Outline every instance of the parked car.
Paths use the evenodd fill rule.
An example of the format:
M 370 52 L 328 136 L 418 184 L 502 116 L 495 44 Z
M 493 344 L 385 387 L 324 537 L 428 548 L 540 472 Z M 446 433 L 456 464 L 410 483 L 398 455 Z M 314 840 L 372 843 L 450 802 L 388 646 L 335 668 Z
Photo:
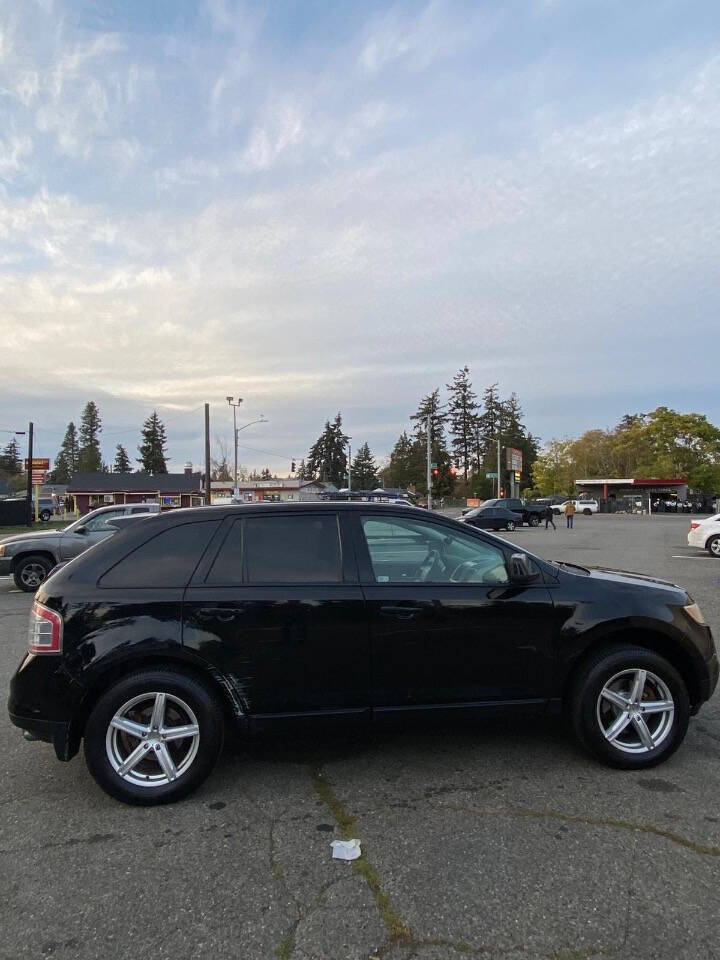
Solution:
M 29 532 L 13 535 L 0 539 L 0 576 L 12 575 L 18 589 L 28 592 L 34 592 L 59 562 L 71 559 L 115 532 L 115 528 L 110 525 L 110 520 L 121 516 L 157 513 L 161 510 L 158 504 L 129 504 L 103 507 L 92 511 L 61 530 L 37 532 Z
M 720 513 L 704 520 L 696 521 L 691 521 L 690 528 L 687 537 L 688 545 L 705 549 L 713 556 L 720 559 Z
M 520 515 L 520 524 L 525 523 L 531 526 L 538 526 L 542 518 L 545 506 L 535 502 L 527 501 L 517 498 L 505 497 L 507 498 L 496 498 L 487 500 L 482 503 L 479 509 L 493 508 L 500 507 Z
M 508 509 L 503 506 L 488 506 L 483 505 L 470 511 L 462 517 L 459 521 L 480 529 L 513 531 L 516 527 L 522 525 L 522 515 Z
M 242 734 L 303 719 L 357 721 L 400 715 L 442 717 L 464 711 L 544 714 L 565 708 L 580 742 L 599 759 L 618 768 L 643 769 L 665 760 L 683 742 L 690 716 L 712 695 L 719 673 L 712 633 L 695 603 L 681 587 L 649 577 L 547 561 L 516 549 L 511 543 L 448 518 L 386 505 L 323 502 L 202 508 L 168 513 L 136 523 L 63 566 L 40 586 L 31 611 L 28 651 L 10 683 L 9 718 L 31 738 L 52 742 L 58 759 L 71 760 L 83 742 L 88 769 L 103 789 L 121 801 L 146 805 L 174 801 L 190 793 L 209 775 L 221 750 L 226 725 Z
M 597 500 L 591 499 L 569 499 L 560 504 L 553 506 L 553 512 L 556 516 L 564 513 L 565 507 L 568 502 L 572 502 L 575 506 L 576 512 L 588 516 L 599 512 L 599 504 Z

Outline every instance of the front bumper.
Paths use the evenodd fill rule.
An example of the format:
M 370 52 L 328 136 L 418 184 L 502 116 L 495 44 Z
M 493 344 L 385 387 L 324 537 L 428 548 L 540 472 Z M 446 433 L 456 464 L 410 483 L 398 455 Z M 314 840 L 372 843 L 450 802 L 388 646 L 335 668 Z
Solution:
M 10 576 L 12 572 L 12 557 L 8 557 L 2 556 L 0 559 L 0 577 Z

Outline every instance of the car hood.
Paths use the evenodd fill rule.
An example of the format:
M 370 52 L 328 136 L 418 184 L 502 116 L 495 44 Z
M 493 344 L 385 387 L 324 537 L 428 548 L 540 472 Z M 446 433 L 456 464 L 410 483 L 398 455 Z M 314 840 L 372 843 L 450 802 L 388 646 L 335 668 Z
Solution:
M 616 583 L 620 585 L 638 585 L 667 590 L 677 591 L 683 595 L 687 595 L 685 589 L 679 585 L 667 580 L 634 572 L 602 567 L 588 567 L 590 578 L 610 583 Z
M 53 530 L 51 531 L 43 531 L 35 532 L 29 531 L 22 534 L 17 534 L 0 538 L 0 545 L 5 545 L 10 543 L 19 542 L 31 539 L 34 540 L 41 540 L 58 539 L 65 532 L 60 530 Z

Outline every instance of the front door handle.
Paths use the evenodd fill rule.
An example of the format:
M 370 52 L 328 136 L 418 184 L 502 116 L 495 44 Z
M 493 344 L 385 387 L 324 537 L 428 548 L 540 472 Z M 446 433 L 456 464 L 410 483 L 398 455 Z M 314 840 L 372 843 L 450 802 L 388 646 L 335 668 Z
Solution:
M 397 606 L 388 605 L 380 607 L 380 613 L 385 616 L 394 617 L 398 619 L 410 619 L 417 615 L 420 611 L 419 608 L 410 606 Z

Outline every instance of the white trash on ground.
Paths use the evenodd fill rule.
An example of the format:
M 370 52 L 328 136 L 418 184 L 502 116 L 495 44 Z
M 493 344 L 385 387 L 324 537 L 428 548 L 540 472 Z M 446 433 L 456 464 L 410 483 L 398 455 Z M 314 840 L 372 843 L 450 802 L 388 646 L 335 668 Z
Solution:
M 360 840 L 355 839 L 349 840 L 333 840 L 330 844 L 333 850 L 332 858 L 341 860 L 350 861 L 357 859 L 361 856 Z

